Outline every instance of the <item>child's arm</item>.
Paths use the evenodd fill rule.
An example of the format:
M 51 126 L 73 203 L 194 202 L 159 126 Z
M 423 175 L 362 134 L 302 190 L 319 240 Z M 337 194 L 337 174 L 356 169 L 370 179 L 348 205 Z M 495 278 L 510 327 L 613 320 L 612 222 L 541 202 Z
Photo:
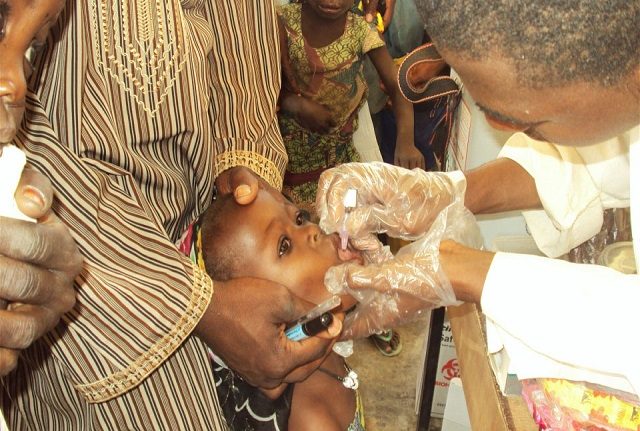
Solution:
M 386 32 L 391 22 L 393 17 L 395 4 L 396 0 L 386 0 L 386 9 L 383 18 L 384 29 Z
M 303 127 L 313 132 L 321 133 L 325 133 L 329 132 L 331 128 L 335 127 L 335 122 L 332 117 L 330 110 L 327 107 L 301 95 L 296 94 L 286 90 L 284 84 L 280 94 L 279 102 L 280 110 L 287 113 L 291 116 Z
M 418 149 L 414 146 L 414 131 L 413 105 L 402 96 L 396 81 L 397 69 L 385 46 L 369 51 L 368 54 L 378 73 L 386 89 L 390 96 L 397 123 L 396 147 L 395 151 L 394 164 L 410 169 L 419 167 L 424 169 L 425 165 L 424 158 Z

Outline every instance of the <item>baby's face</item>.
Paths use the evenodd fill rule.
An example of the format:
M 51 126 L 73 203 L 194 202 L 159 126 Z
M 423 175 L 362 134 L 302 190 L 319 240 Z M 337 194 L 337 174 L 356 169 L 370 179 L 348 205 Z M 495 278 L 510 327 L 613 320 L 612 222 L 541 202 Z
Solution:
M 236 234 L 227 239 L 236 242 L 229 245 L 242 252 L 244 262 L 236 276 L 249 276 L 266 279 L 277 282 L 288 287 L 297 295 L 313 303 L 319 303 L 330 296 L 324 285 L 324 275 L 329 267 L 351 260 L 361 261 L 359 254 L 351 250 L 342 251 L 339 247 L 340 242 L 337 234 L 325 235 L 318 226 L 309 222 L 306 214 L 284 198 L 281 193 L 274 190 L 260 190 L 256 200 L 246 207 L 238 207 L 234 215 L 237 222 Z
M 64 0 L 0 0 L 0 144 L 12 141 L 21 123 L 25 107 L 26 81 L 32 72 L 31 63 L 38 49 L 43 46 L 50 29 L 55 22 L 64 4 Z

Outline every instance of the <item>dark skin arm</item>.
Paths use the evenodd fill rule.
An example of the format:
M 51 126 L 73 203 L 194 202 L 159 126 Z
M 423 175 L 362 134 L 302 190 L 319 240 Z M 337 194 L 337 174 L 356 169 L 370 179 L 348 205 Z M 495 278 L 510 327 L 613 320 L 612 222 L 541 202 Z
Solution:
M 467 181 L 467 187 L 465 197 L 465 205 L 473 214 L 490 214 L 507 211 L 518 210 L 535 209 L 543 207 L 536 189 L 534 180 L 525 169 L 511 159 L 505 158 L 500 158 L 465 173 Z
M 365 16 L 365 20 L 370 23 L 374 20 L 377 12 L 378 0 L 362 0 L 363 5 L 363 9 Z
M 393 108 L 397 123 L 396 149 L 394 159 L 394 164 L 410 169 L 417 168 L 425 169 L 425 164 L 423 156 L 414 144 L 414 126 L 413 105 L 402 96 L 396 81 L 397 69 L 390 55 L 385 47 L 380 47 L 369 52 L 368 54 L 378 73 L 383 84 L 391 99 Z
M 491 214 L 505 211 L 535 209 L 543 207 L 537 192 L 534 180 L 525 169 L 511 159 L 500 158 L 465 173 L 467 180 L 467 187 L 465 197 L 465 206 L 475 214 Z M 450 281 L 458 299 L 468 302 L 479 303 L 486 277 L 495 253 L 468 248 L 452 241 L 443 241 L 440 246 L 440 261 Z
M 395 4 L 395 0 L 387 0 L 386 3 L 386 9 L 383 18 L 383 22 L 385 31 L 387 30 L 392 20 L 394 12 Z
M 284 336 L 285 323 L 294 321 L 314 305 L 294 296 L 286 287 L 270 281 L 248 278 L 225 281 L 214 281 L 214 293 L 209 306 L 194 331 L 230 367 L 236 371 L 252 385 L 268 389 L 277 387 L 283 383 L 302 380 L 312 373 L 330 352 L 334 339 L 341 331 L 342 321 L 336 318 L 324 337 L 311 337 L 300 342 L 291 341 Z M 246 168 L 237 167 L 222 173 L 216 181 L 219 193 L 233 193 L 238 203 L 249 204 L 255 199 L 259 187 L 270 187 Z

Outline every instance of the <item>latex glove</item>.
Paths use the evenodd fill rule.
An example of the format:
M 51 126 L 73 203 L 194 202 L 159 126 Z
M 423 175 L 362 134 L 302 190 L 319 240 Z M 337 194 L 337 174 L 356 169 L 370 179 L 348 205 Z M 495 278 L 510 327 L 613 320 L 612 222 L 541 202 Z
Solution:
M 50 209 L 53 199 L 53 190 L 48 179 L 36 171 L 24 169 L 15 196 L 18 207 L 23 213 L 37 220 L 37 224 L 0 216 L 0 309 L 0 375 L 5 375 L 16 366 L 20 350 L 28 347 L 31 343 L 56 326 L 61 316 L 75 305 L 76 297 L 73 282 L 82 267 L 83 259 L 68 229 Z
M 326 232 L 337 232 L 341 227 L 345 211 L 343 201 L 347 190 L 354 187 L 357 191 L 357 205 L 349 214 L 346 225 L 350 238 L 360 238 L 372 232 L 387 233 L 391 236 L 414 241 L 428 230 L 436 217 L 443 209 L 454 202 L 463 202 L 467 182 L 461 172 L 427 172 L 420 170 L 409 170 L 399 167 L 378 162 L 370 163 L 347 163 L 325 171 L 320 177 L 316 202 L 319 215 L 321 228 Z
M 438 214 L 428 233 L 417 241 L 402 248 L 395 257 L 381 263 L 362 266 L 353 264 L 345 264 L 329 269 L 325 277 L 325 284 L 331 293 L 349 293 L 360 301 L 355 310 L 348 315 L 344 325 L 343 338 L 356 338 L 369 335 L 413 320 L 426 311 L 442 306 L 454 305 L 458 303 L 450 283 L 439 262 L 439 243 L 445 239 L 452 239 L 473 247 L 481 247 L 482 239 L 473 215 L 458 202 L 446 208 Z

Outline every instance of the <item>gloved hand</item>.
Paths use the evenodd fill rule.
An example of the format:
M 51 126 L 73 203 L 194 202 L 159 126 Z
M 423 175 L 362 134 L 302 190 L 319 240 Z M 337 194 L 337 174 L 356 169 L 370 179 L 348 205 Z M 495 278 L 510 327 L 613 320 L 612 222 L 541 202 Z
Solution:
M 437 215 L 446 207 L 455 202 L 463 203 L 466 186 L 466 180 L 461 172 L 427 172 L 420 170 L 409 170 L 391 165 L 375 163 L 348 163 L 325 171 L 320 177 L 316 202 L 320 220 L 320 227 L 326 232 L 336 232 L 341 228 L 345 212 L 343 200 L 347 190 L 354 187 L 357 191 L 357 205 L 350 212 L 346 222 L 346 228 L 351 238 L 361 238 L 372 232 L 387 233 L 391 236 L 413 241 L 428 231 Z
M 356 338 L 369 335 L 413 320 L 426 311 L 442 306 L 454 305 L 458 303 L 447 277 L 439 263 L 439 245 L 442 240 L 449 239 L 478 248 L 482 247 L 482 239 L 474 217 L 459 201 L 443 209 L 437 216 L 428 233 L 418 240 L 402 248 L 394 258 L 364 266 L 350 263 L 330 268 L 325 277 L 325 284 L 331 293 L 348 293 L 360 301 L 355 310 L 348 315 L 344 324 L 343 339 Z

